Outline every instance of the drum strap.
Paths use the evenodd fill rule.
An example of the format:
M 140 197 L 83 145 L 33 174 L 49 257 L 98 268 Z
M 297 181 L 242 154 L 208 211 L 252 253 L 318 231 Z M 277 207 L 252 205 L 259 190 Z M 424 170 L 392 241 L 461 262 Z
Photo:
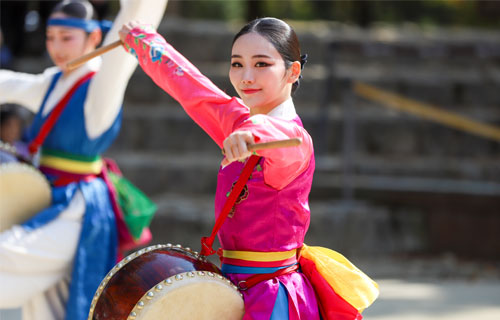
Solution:
M 85 82 L 92 78 L 95 72 L 89 72 L 77 81 L 73 86 L 58 103 L 54 108 L 50 114 L 42 125 L 37 136 L 32 140 L 28 147 L 31 154 L 35 154 L 43 143 L 55 124 L 72 96 L 77 89 Z
M 284 268 L 278 270 L 272 273 L 258 274 L 253 275 L 246 279 L 238 282 L 237 287 L 238 285 L 238 289 L 244 291 L 250 288 L 263 281 L 269 280 L 282 275 L 288 274 L 294 272 L 298 270 L 299 266 L 298 264 L 294 264 L 294 265 Z
M 247 182 L 254 168 L 257 164 L 261 157 L 252 154 L 248 160 L 241 173 L 240 176 L 231 191 L 217 220 L 209 237 L 202 237 L 201 242 L 201 255 L 206 256 L 212 255 L 216 252 L 212 247 L 215 237 L 223 224 L 225 220 L 231 211 L 237 199 Z

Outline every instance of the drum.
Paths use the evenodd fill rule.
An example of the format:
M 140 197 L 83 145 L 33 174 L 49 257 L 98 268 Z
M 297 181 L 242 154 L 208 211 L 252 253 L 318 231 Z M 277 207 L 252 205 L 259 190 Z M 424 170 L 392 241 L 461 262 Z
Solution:
M 244 312 L 244 307 L 242 295 L 232 283 L 222 275 L 220 270 L 203 256 L 187 248 L 183 248 L 179 245 L 174 246 L 168 244 L 148 247 L 131 254 L 116 265 L 103 280 L 97 290 L 91 305 L 88 320 L 124 320 L 133 319 L 140 320 L 173 319 L 184 319 L 194 320 L 198 319 L 237 320 L 242 319 Z
M 51 188 L 49 183 L 43 174 L 31 165 L 20 162 L 9 162 L 0 164 L 0 231 L 7 229 L 15 224 L 19 224 L 27 220 L 41 210 L 49 206 L 51 202 Z

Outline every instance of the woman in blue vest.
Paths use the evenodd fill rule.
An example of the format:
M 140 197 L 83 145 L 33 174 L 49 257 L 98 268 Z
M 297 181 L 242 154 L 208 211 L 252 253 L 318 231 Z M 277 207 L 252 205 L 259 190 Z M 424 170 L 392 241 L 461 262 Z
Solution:
M 122 102 L 127 83 L 137 64 L 135 59 L 122 50 L 115 50 L 101 57 L 93 59 L 74 70 L 67 70 L 66 63 L 95 49 L 102 40 L 102 24 L 94 19 L 93 6 L 86 0 L 71 0 L 62 2 L 55 7 L 47 23 L 46 46 L 49 54 L 55 65 L 36 75 L 0 70 L 0 103 L 16 103 L 24 106 L 35 113 L 30 135 L 36 141 L 31 146 L 33 151 L 40 147 L 40 169 L 52 185 L 52 205 L 21 225 L 16 225 L 0 233 L 0 308 L 13 308 L 22 307 L 23 319 L 49 320 L 60 319 L 78 320 L 87 318 L 91 300 L 100 282 L 116 262 L 118 253 L 117 228 L 107 185 L 101 177 L 103 162 L 100 156 L 112 143 L 120 130 Z M 142 1 L 121 1 L 121 8 L 113 26 L 105 39 L 104 44 L 117 40 L 119 27 L 125 22 L 136 19 L 147 20 L 157 27 L 166 6 L 166 0 Z M 52 121 L 51 115 L 62 103 L 63 111 L 49 132 L 45 123 Z

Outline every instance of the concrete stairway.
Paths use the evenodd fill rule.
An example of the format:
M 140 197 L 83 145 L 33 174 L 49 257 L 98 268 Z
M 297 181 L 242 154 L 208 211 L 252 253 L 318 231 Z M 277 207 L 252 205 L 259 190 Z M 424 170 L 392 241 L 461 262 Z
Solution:
M 350 79 L 361 81 L 492 124 L 500 125 L 500 38 L 498 34 L 465 30 L 460 32 L 437 30 L 431 33 L 409 28 L 363 30 L 329 23 L 295 24 L 304 50 L 310 55 L 301 87 L 294 98 L 297 109 L 315 142 L 317 153 L 317 168 L 311 196 L 312 220 L 308 241 L 338 249 L 346 254 L 367 256 L 383 254 L 452 252 L 464 256 L 490 258 L 500 251 L 497 233 L 492 227 L 500 224 L 500 144 L 388 109 L 359 97 L 353 99 L 354 133 L 350 149 L 345 147 L 345 93 L 341 86 L 341 80 Z M 152 226 L 157 242 L 178 242 L 197 249 L 199 237 L 210 232 L 213 221 L 212 197 L 215 189 L 217 168 L 221 159 L 220 150 L 209 138 L 182 110 L 180 106 L 139 69 L 134 73 L 126 92 L 122 131 L 107 155 L 115 158 L 127 177 L 154 199 L 160 206 Z M 232 36 L 237 30 L 234 25 L 216 22 L 182 20 L 171 18 L 161 24 L 159 32 L 227 94 L 235 95 L 227 77 Z M 40 59 L 26 58 L 21 70 L 31 72 L 40 72 Z M 482 243 L 487 243 L 481 251 L 474 248 Z

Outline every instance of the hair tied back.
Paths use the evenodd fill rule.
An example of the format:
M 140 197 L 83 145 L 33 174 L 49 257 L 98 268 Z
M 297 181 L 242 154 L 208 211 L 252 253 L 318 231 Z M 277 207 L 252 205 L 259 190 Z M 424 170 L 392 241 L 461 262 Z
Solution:
M 306 63 L 307 63 L 308 55 L 309 54 L 303 54 L 305 55 L 301 55 L 300 60 L 301 65 L 301 69 L 303 69 Z

